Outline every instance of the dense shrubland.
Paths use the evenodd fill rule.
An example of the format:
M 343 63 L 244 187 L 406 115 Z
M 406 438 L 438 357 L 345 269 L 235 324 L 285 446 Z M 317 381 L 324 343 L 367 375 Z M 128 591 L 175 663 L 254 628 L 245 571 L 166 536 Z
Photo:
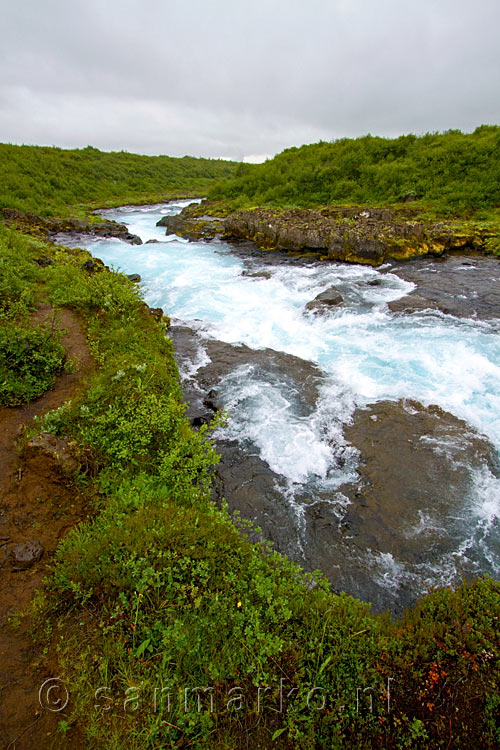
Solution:
M 416 136 L 411 134 L 392 139 L 370 136 L 352 139 L 346 138 L 288 149 L 261 165 L 240 164 L 232 176 L 211 188 L 208 195 L 212 198 L 229 200 L 235 207 L 263 205 L 309 207 L 326 204 L 361 204 L 382 205 L 417 200 L 416 206 L 440 215 L 466 215 L 490 211 L 500 207 L 500 126 L 480 126 L 471 134 L 464 134 L 457 130 Z

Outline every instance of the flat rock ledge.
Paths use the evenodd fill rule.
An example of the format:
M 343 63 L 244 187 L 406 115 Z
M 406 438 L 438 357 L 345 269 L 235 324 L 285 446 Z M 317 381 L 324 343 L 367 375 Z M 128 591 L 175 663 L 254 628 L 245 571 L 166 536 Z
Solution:
M 427 255 L 441 256 L 446 252 L 469 249 L 482 250 L 485 240 L 471 232 L 462 232 L 445 222 L 426 223 L 416 220 L 410 209 L 335 208 L 331 207 L 319 210 L 299 209 L 280 211 L 264 209 L 240 210 L 224 219 L 224 238 L 228 240 L 251 240 L 263 249 L 275 249 L 301 253 L 314 252 L 327 259 L 377 266 L 389 259 L 402 260 Z
M 209 200 L 196 204 L 189 204 L 179 215 L 163 217 L 157 224 L 166 227 L 166 234 L 173 234 L 192 240 L 210 240 L 216 237 L 235 243 L 251 241 L 263 250 L 278 250 L 301 254 L 314 254 L 324 259 L 377 266 L 389 260 L 403 260 L 428 255 L 439 257 L 454 251 L 478 251 L 486 254 L 490 234 L 487 229 L 456 221 L 422 221 L 412 206 L 397 208 L 350 207 L 332 206 L 316 209 L 278 209 L 256 208 L 229 213 L 228 207 Z
M 63 234 L 79 235 L 84 234 L 96 237 L 115 237 L 131 244 L 139 245 L 143 242 L 138 236 L 129 232 L 126 225 L 112 221 L 105 221 L 94 223 L 76 219 L 62 219 L 51 217 L 41 217 L 33 213 L 20 211 L 16 209 L 6 208 L 0 210 L 3 219 L 7 222 L 30 234 L 43 237 L 51 242 L 56 235 Z

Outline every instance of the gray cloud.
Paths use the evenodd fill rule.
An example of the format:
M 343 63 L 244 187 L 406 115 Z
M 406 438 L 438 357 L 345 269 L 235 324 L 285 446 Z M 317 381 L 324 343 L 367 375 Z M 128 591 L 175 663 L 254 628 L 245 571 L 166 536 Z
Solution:
M 500 56 L 498 52 L 499 5 L 496 0 L 419 0 L 255 0 L 251 2 L 186 0 L 44 0 L 22 0 L 2 10 L 2 47 L 0 53 L 0 140 L 4 141 L 124 149 L 146 153 L 190 154 L 241 158 L 251 154 L 272 154 L 289 145 L 366 133 L 391 135 L 456 127 L 468 130 L 483 122 L 500 122 Z

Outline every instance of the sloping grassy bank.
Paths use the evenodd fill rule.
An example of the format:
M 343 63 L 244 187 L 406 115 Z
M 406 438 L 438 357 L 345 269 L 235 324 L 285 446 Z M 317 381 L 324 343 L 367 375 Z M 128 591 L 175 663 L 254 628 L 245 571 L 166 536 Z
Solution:
M 2 177 L 0 188 L 0 208 L 12 208 L 45 216 L 88 218 L 90 208 L 131 204 L 152 203 L 173 199 L 180 196 L 193 197 L 204 195 L 214 182 L 230 177 L 237 164 L 225 160 L 188 157 L 149 156 L 120 152 L 102 152 L 90 146 L 83 149 L 64 149 L 53 147 L 0 144 L 0 170 Z
M 104 270 L 89 274 L 82 266 L 89 254 L 52 247 L 2 229 L 0 259 L 15 291 L 9 306 L 46 295 L 53 305 L 68 305 L 84 317 L 97 368 L 86 394 L 43 419 L 38 429 L 75 440 L 80 447 L 80 485 L 99 498 L 93 519 L 70 532 L 58 548 L 52 572 L 37 605 L 40 627 L 57 651 L 61 675 L 72 698 L 60 721 L 61 746 L 71 746 L 71 724 L 79 723 L 89 748 L 268 748 L 451 747 L 497 747 L 499 742 L 500 674 L 500 585 L 485 577 L 458 589 L 433 592 L 399 621 L 372 615 L 366 605 L 345 595 L 334 595 L 321 575 L 309 575 L 265 545 L 250 544 L 243 523 L 236 523 L 211 501 L 210 477 L 217 459 L 205 431 L 193 432 L 185 417 L 178 375 L 165 321 L 155 321 L 126 277 Z M 52 263 L 44 268 L 34 261 L 42 255 Z

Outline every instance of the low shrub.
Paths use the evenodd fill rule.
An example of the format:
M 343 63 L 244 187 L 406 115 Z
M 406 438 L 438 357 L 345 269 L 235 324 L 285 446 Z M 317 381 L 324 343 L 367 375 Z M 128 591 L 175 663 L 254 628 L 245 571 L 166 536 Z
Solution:
M 60 342 L 61 334 L 46 326 L 36 326 L 28 328 L 8 321 L 0 330 L 0 404 L 13 406 L 30 401 L 40 396 L 48 389 L 54 385 L 57 376 L 64 364 L 65 352 Z

